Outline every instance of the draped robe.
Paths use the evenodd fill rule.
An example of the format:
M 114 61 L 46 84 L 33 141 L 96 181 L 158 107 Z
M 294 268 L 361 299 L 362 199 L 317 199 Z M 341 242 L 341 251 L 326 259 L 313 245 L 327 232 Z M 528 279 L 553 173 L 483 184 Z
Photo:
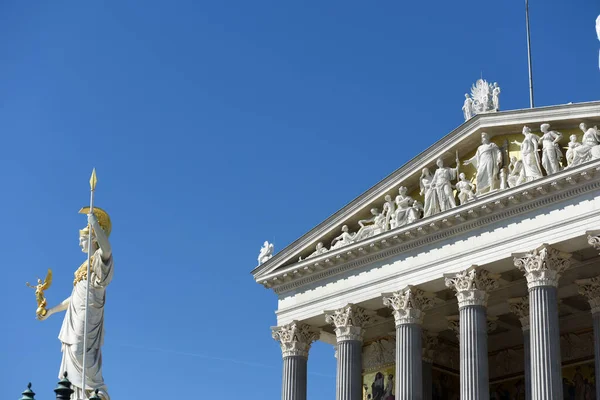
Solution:
M 475 155 L 468 161 L 472 163 L 477 170 L 476 177 L 476 189 L 478 194 L 483 192 L 485 189 L 494 190 L 499 170 L 499 165 L 502 159 L 502 153 L 498 146 L 494 143 L 491 142 L 487 144 L 482 144 L 478 147 Z

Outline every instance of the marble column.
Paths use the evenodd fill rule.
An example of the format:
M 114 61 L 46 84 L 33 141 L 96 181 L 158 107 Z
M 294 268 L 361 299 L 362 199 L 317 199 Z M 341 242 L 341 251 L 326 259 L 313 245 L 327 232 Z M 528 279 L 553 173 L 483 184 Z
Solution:
M 570 265 L 570 254 L 563 253 L 545 244 L 531 252 L 514 255 L 514 265 L 524 273 L 527 280 L 529 295 L 530 317 L 531 391 L 532 399 L 539 400 L 554 400 L 563 398 L 560 344 L 560 336 L 558 316 L 558 304 L 557 289 L 560 276 Z
M 423 400 L 432 400 L 433 390 L 432 368 L 438 346 L 438 334 L 436 333 L 423 331 L 423 353 L 422 364 L 423 386 Z
M 319 333 L 309 325 L 294 320 L 292 323 L 279 327 L 272 328 L 272 335 L 274 339 L 280 343 L 283 359 L 282 400 L 306 400 L 307 396 L 307 365 L 308 353 L 312 343 L 319 338 Z
M 362 349 L 364 329 L 371 319 L 371 313 L 364 309 L 349 303 L 346 307 L 333 311 L 326 311 L 326 322 L 334 325 L 337 341 L 337 363 L 336 386 L 336 400 L 362 400 Z
M 524 369 L 525 393 L 525 400 L 532 400 L 531 381 L 531 368 L 530 345 L 530 333 L 529 310 L 529 299 L 526 295 L 525 297 L 511 298 L 508 301 L 510 311 L 518 317 L 521 323 L 523 334 Z
M 575 282 L 579 287 L 579 293 L 585 296 L 588 300 L 590 304 L 593 321 L 594 343 L 595 365 L 595 382 L 597 382 L 596 387 L 596 398 L 600 399 L 600 379 L 600 276 L 589 279 L 577 280 Z
M 498 276 L 476 266 L 455 274 L 445 275 L 446 286 L 455 289 L 459 307 L 460 375 L 460 400 L 489 400 L 489 375 L 487 338 L 488 322 L 486 310 L 489 291 L 498 287 Z
M 413 286 L 409 286 L 398 292 L 383 295 L 383 304 L 393 309 L 396 329 L 396 372 L 395 376 L 396 388 L 395 398 L 399 400 L 423 400 L 422 359 L 422 323 L 425 310 L 433 306 L 435 296 Z

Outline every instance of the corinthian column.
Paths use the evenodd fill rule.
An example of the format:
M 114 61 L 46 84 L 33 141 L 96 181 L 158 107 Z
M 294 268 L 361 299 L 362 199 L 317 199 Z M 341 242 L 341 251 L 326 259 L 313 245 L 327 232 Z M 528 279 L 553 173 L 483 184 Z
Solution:
M 508 299 L 509 309 L 513 313 L 518 317 L 521 323 L 523 332 L 524 360 L 525 393 L 526 400 L 532 400 L 531 385 L 531 368 L 530 345 L 530 333 L 529 310 L 529 299 L 526 295 L 525 297 L 513 298 Z
M 312 343 L 319 338 L 319 333 L 314 330 L 311 326 L 294 320 L 291 324 L 272 328 L 272 335 L 274 339 L 280 343 L 283 359 L 282 400 L 306 400 L 307 396 L 307 363 L 308 353 Z
M 594 341 L 595 365 L 595 382 L 600 382 L 600 277 L 594 277 L 594 278 L 574 281 L 579 285 L 579 293 L 587 297 L 590 304 L 593 321 Z M 596 398 L 600 400 L 600 384 L 596 383 Z
M 401 291 L 389 294 L 384 294 L 383 304 L 393 309 L 396 331 L 396 400 L 423 400 L 422 351 L 422 323 L 425 310 L 433 306 L 434 302 L 434 296 L 412 286 L 409 286 Z
M 334 311 L 326 312 L 326 322 L 334 325 L 337 339 L 337 365 L 336 388 L 336 400 L 362 400 L 362 345 L 365 325 L 369 322 L 371 318 L 368 311 L 355 305 L 350 304 L 345 307 Z
M 486 311 L 488 296 L 488 291 L 498 287 L 498 275 L 491 274 L 486 270 L 474 266 L 464 271 L 453 275 L 446 275 L 445 280 L 446 286 L 455 289 L 459 307 L 460 375 L 460 400 L 489 400 L 489 378 L 487 333 L 489 326 Z
M 433 386 L 432 375 L 432 367 L 436 352 L 438 348 L 438 334 L 436 333 L 423 331 L 423 357 L 422 361 L 423 387 L 423 400 L 432 400 L 433 391 L 432 390 Z
M 532 399 L 539 400 L 554 400 L 563 398 L 560 346 L 560 337 L 558 317 L 558 306 L 557 289 L 560 276 L 569 266 L 570 254 L 561 252 L 545 244 L 531 252 L 514 256 L 514 265 L 524 273 L 528 283 L 530 312 L 530 333 L 531 375 Z

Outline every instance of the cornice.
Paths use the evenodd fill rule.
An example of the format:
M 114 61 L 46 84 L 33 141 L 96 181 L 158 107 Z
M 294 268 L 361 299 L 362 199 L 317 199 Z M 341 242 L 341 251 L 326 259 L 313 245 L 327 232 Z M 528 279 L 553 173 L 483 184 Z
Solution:
M 378 199 L 381 194 L 401 184 L 407 179 L 449 152 L 453 152 L 459 146 L 472 139 L 480 130 L 501 127 L 507 128 L 542 122 L 556 123 L 567 120 L 574 120 L 578 123 L 587 118 L 600 118 L 600 102 L 583 103 L 554 106 L 480 114 L 467 121 L 442 138 L 410 161 L 386 177 L 307 233 L 273 256 L 270 260 L 255 268 L 252 272 L 257 282 L 261 283 L 275 271 L 290 262 L 297 259 L 299 255 L 304 249 L 339 227 L 348 220 Z M 343 247 L 343 251 L 329 252 L 324 259 L 328 259 L 334 253 L 339 255 L 348 251 L 348 247 Z M 410 227 L 421 226 L 416 223 Z M 292 266 L 304 265 L 303 262 Z M 520 185 L 521 190 L 527 185 Z M 427 219 L 420 221 L 431 221 Z
M 406 251 L 453 237 L 483 226 L 487 225 L 596 190 L 600 189 L 600 159 L 586 164 L 509 189 L 498 191 L 458 207 L 418 221 L 412 224 L 395 229 L 366 240 L 349 245 L 275 271 L 258 279 L 258 283 L 281 294 L 298 288 L 378 261 L 396 256 Z

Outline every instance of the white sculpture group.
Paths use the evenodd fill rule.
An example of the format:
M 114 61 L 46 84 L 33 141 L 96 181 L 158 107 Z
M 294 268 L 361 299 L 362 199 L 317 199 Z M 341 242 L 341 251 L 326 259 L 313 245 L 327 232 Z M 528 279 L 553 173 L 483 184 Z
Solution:
M 501 92 L 500 88 L 497 83 L 489 84 L 486 80 L 480 79 L 471 87 L 471 94 L 465 94 L 465 99 L 463 107 L 464 120 L 467 121 L 476 115 L 487 112 L 499 110 L 499 96 Z
M 520 150 L 520 159 L 512 155 L 508 166 L 503 167 L 503 153 L 499 146 L 490 141 L 489 134 L 481 132 L 481 142 L 472 158 L 464 161 L 462 165 L 473 165 L 477 172 L 470 182 L 463 172 L 459 171 L 460 162 L 457 153 L 455 168 L 446 167 L 441 158 L 436 161 L 437 168 L 432 175 L 429 168 L 424 168 L 419 179 L 420 193 L 423 198 L 423 204 L 409 195 L 406 187 L 400 185 L 397 196 L 385 195 L 381 209 L 375 207 L 370 209 L 371 217 L 358 221 L 359 229 L 355 232 L 351 232 L 347 224 L 342 226 L 340 235 L 334 238 L 328 249 L 323 242 L 318 242 L 314 252 L 306 258 L 311 258 L 348 245 L 412 223 L 420 219 L 457 207 L 456 197 L 460 206 L 490 192 L 514 187 L 541 178 L 545 175 L 551 175 L 567 168 L 571 168 L 592 160 L 600 159 L 600 133 L 597 127 L 588 128 L 584 122 L 578 125 L 583 134 L 582 141 L 578 143 L 576 135 L 571 135 L 564 158 L 559 142 L 563 137 L 562 133 L 552 130 L 547 122 L 540 126 L 541 135 L 535 135 L 527 125 L 522 128 L 523 141 L 512 141 Z M 259 256 L 259 264 L 267 260 L 272 256 L 273 246 L 266 241 Z

